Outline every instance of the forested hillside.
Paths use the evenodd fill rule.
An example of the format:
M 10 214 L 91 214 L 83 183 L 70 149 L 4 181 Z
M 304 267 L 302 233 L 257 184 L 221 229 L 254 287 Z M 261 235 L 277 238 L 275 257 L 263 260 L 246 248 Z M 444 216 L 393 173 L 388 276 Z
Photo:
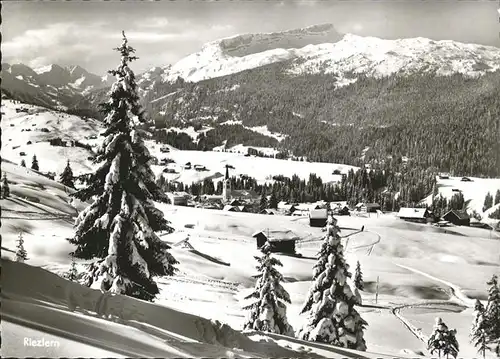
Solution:
M 232 144 L 240 142 L 249 145 L 274 146 L 291 151 L 294 155 L 306 157 L 310 160 L 361 165 L 365 163 L 375 165 L 384 163 L 392 168 L 398 168 L 408 162 L 412 167 L 450 172 L 457 175 L 500 176 L 500 153 L 499 149 L 500 127 L 500 71 L 473 79 L 457 75 L 445 77 L 418 73 L 407 76 L 396 75 L 379 79 L 351 74 L 354 83 L 338 88 L 335 74 L 307 74 L 295 76 L 286 73 L 287 63 L 283 62 L 193 84 L 180 80 L 174 83 L 156 83 L 152 89 L 144 93 L 143 99 L 158 127 L 181 127 L 207 125 L 217 128 L 207 132 L 204 146 L 208 149 L 222 145 L 225 140 Z M 275 139 L 245 130 L 240 126 L 218 126 L 228 120 L 239 121 L 246 127 L 267 125 L 270 131 L 288 135 L 278 146 Z M 95 104 L 99 98 L 95 93 L 89 104 Z

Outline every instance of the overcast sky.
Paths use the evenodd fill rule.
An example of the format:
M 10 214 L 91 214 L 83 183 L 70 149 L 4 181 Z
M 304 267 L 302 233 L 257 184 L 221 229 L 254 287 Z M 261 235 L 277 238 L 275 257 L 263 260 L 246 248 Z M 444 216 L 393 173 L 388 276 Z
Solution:
M 436 40 L 447 39 L 491 45 L 500 47 L 499 0 L 331 0 L 315 1 L 311 0 L 293 1 L 264 0 L 176 1 L 163 0 L 154 2 L 148 1 L 60 1 L 13 1 L 3 2 L 2 17 L 2 61 L 13 63 L 21 62 L 34 67 L 55 63 L 66 66 L 76 64 L 98 74 L 103 74 L 118 63 L 117 53 L 110 49 L 120 44 L 121 30 L 126 30 L 130 45 L 134 46 L 140 59 L 131 66 L 137 73 L 151 67 L 170 64 L 199 49 L 206 42 L 241 33 L 256 32 L 270 32 L 296 28 L 323 23 L 333 23 L 338 31 L 391 39 L 409 37 L 428 37 Z

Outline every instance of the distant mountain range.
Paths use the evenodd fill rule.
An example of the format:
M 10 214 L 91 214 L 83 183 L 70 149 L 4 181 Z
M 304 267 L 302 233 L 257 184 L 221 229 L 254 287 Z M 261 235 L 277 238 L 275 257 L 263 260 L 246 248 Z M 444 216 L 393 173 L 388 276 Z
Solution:
M 153 68 L 137 76 L 142 95 L 151 99 L 156 98 L 153 88 L 159 88 L 162 84 L 175 82 L 179 77 L 188 82 L 196 82 L 229 75 L 278 63 L 286 64 L 285 74 L 291 77 L 303 74 L 336 74 L 336 87 L 344 86 L 353 82 L 361 74 L 378 78 L 399 74 L 405 75 L 419 73 L 441 76 L 461 74 L 470 78 L 500 70 L 500 49 L 495 47 L 449 41 L 438 41 L 422 38 L 389 40 L 338 33 L 332 24 L 322 24 L 281 32 L 237 35 L 207 43 L 200 50 L 180 60 L 175 64 Z M 72 107 L 91 92 L 110 86 L 112 78 L 93 74 L 78 66 L 62 67 L 55 64 L 35 69 L 21 64 L 12 65 L 2 64 L 2 89 L 13 95 L 40 104 Z
M 496 47 L 420 38 L 389 40 L 338 33 L 330 23 L 275 33 L 238 35 L 205 44 L 200 50 L 171 65 L 153 68 L 137 76 L 141 96 L 148 112 L 158 127 L 205 128 L 203 144 L 209 149 L 220 145 L 243 144 L 250 146 L 276 146 L 276 138 L 249 130 L 259 126 L 281 136 L 280 148 L 314 160 L 360 165 L 364 162 L 401 164 L 409 161 L 423 168 L 433 167 L 465 175 L 487 175 L 500 174 L 500 160 L 497 137 L 500 114 L 500 49 Z M 93 75 L 78 67 L 63 68 L 56 65 L 34 70 L 22 65 L 5 65 L 2 74 L 2 90 L 14 98 L 40 105 L 64 106 L 96 115 L 97 104 L 106 100 L 109 79 Z
M 90 73 L 80 66 L 62 67 L 56 64 L 34 69 L 22 64 L 11 64 L 4 63 L 2 66 L 2 91 L 14 98 L 30 103 L 51 107 L 70 107 L 80 101 L 83 97 L 91 92 L 112 85 L 111 79 L 107 76 L 103 77 Z

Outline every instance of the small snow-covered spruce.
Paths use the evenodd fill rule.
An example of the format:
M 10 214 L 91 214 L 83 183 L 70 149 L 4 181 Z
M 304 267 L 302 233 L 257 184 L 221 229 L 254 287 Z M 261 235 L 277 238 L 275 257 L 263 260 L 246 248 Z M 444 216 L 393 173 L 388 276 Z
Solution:
M 489 282 L 486 284 L 490 286 L 488 293 L 488 299 L 484 315 L 486 323 L 485 326 L 486 327 L 487 339 L 488 344 L 500 344 L 500 289 L 498 283 L 498 277 L 494 274 Z
M 353 307 L 360 304 L 359 299 L 351 290 L 347 280 L 352 275 L 348 272 L 349 267 L 345 260 L 338 227 L 331 213 L 329 213 L 328 218 L 326 235 L 319 254 L 319 258 L 313 269 L 313 282 L 300 313 L 308 313 L 307 323 L 298 333 L 299 339 L 320 342 L 362 351 L 367 350 L 363 332 L 367 323 Z
M 78 277 L 78 271 L 76 267 L 76 264 L 74 256 L 75 255 L 71 255 L 72 260 L 71 263 L 69 270 L 65 274 L 65 278 L 71 281 L 76 281 Z
M 22 159 L 20 165 L 22 167 L 26 167 L 26 163 L 24 159 Z
M 75 188 L 74 183 L 74 178 L 72 169 L 71 169 L 69 160 L 68 159 L 67 164 L 67 165 L 63 171 L 60 176 L 60 183 L 70 188 Z
M 428 341 L 428 349 L 431 355 L 437 351 L 440 359 L 442 355 L 449 359 L 449 354 L 455 358 L 457 357 L 459 351 L 459 347 L 458 342 L 456 338 L 456 330 L 449 330 L 445 323 L 444 323 L 440 317 L 437 316 L 433 331 Z
M 85 259 L 100 258 L 91 264 L 82 281 L 88 286 L 107 292 L 126 295 L 146 300 L 153 300 L 159 291 L 153 277 L 174 274 L 177 262 L 169 252 L 170 246 L 161 240 L 155 232 L 160 231 L 172 232 L 173 230 L 161 211 L 155 208 L 154 200 L 168 202 L 168 198 L 157 186 L 150 165 L 152 158 L 144 144 L 142 132 L 135 126 L 137 122 L 146 123 L 145 115 L 140 106 L 134 74 L 127 64 L 137 58 L 132 54 L 136 51 L 129 46 L 124 33 L 121 47 L 115 49 L 121 54 L 121 62 L 117 68 L 108 72 L 117 78 L 109 93 L 109 100 L 99 106 L 105 118 L 106 131 L 102 134 L 105 138 L 93 161 L 100 166 L 89 175 L 87 187 L 71 195 L 82 201 L 93 199 L 93 203 L 80 213 L 76 221 L 76 234 L 68 240 L 77 247 L 74 252 L 75 257 Z
M 32 162 L 31 169 L 34 170 L 38 171 L 39 169 L 39 165 L 36 155 L 33 155 L 32 160 Z
M 1 183 L 1 198 L 6 198 L 10 197 L 10 190 L 6 173 L 4 171 Z
M 260 257 L 255 257 L 259 264 L 256 268 L 260 273 L 253 277 L 257 279 L 254 291 L 244 299 L 256 298 L 257 300 L 253 303 L 243 308 L 250 311 L 247 320 L 244 325 L 244 329 L 250 329 L 280 334 L 290 336 L 294 335 L 293 329 L 287 320 L 286 313 L 286 303 L 291 303 L 289 294 L 280 283 L 283 279 L 283 277 L 274 266 L 282 266 L 282 264 L 278 259 L 271 257 L 269 245 L 265 245 L 262 249 L 263 255 Z
M 362 273 L 359 260 L 357 262 L 355 272 L 354 283 L 356 288 L 360 290 L 364 290 L 364 284 L 363 282 Z
M 27 252 L 24 248 L 24 241 L 22 233 L 19 233 L 19 234 L 16 247 L 17 248 L 16 253 L 16 261 L 19 262 L 23 263 L 24 261 L 28 260 L 27 256 Z

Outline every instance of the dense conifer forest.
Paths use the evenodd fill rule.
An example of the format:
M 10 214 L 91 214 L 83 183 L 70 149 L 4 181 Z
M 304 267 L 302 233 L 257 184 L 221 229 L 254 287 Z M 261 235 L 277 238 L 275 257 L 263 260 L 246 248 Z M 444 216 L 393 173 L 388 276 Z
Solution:
M 224 77 L 204 81 L 195 84 L 178 81 L 173 84 L 161 84 L 154 89 L 154 97 L 169 94 L 167 103 L 163 103 L 164 115 L 156 118 L 156 122 L 175 123 L 180 127 L 203 123 L 211 127 L 229 120 L 241 121 L 247 127 L 267 125 L 269 130 L 288 135 L 278 146 L 313 161 L 344 163 L 355 165 L 389 163 L 391 168 L 399 168 L 407 160 L 414 167 L 444 171 L 457 175 L 496 176 L 500 171 L 500 153 L 498 146 L 500 135 L 500 73 L 496 72 L 476 79 L 469 79 L 459 75 L 440 77 L 428 74 L 398 75 L 377 79 L 360 75 L 355 83 L 335 90 L 336 76 L 322 74 L 293 76 L 283 73 L 287 63 L 271 65 Z M 276 146 L 276 139 L 242 130 L 242 126 L 225 126 L 206 132 L 207 148 L 221 145 L 225 139 L 230 143 L 242 143 L 247 145 Z

